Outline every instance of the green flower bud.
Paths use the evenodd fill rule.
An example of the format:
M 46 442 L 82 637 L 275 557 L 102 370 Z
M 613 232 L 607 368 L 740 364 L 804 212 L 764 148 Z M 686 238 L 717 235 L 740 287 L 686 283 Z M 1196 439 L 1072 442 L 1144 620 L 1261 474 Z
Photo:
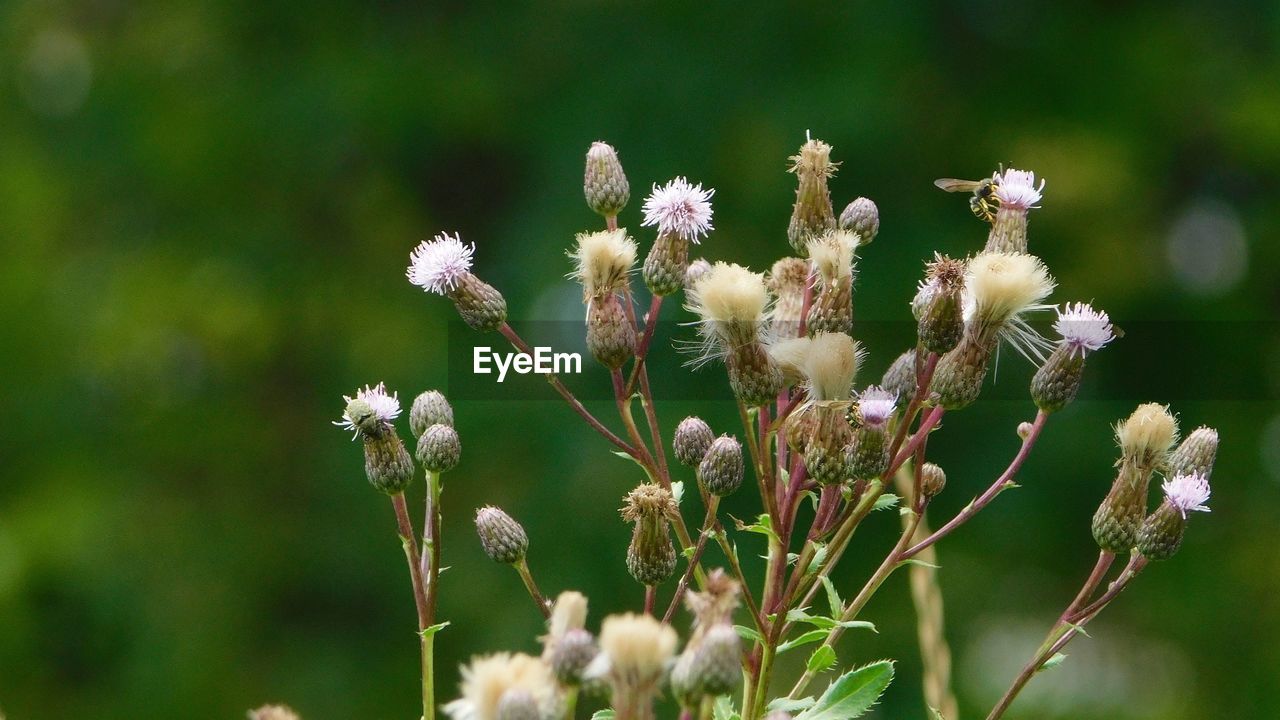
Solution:
M 837 227 L 828 187 L 828 180 L 835 173 L 836 165 L 830 161 L 831 146 L 821 141 L 810 139 L 802 145 L 798 154 L 790 158 L 792 164 L 789 170 L 797 176 L 798 184 L 795 202 L 787 233 L 789 241 L 797 253 L 806 253 L 806 243 L 812 238 L 822 235 Z
M 912 349 L 900 354 L 886 371 L 880 383 L 882 388 L 894 395 L 899 404 L 906 404 L 916 394 L 916 351 Z
M 670 537 L 669 520 L 677 516 L 678 509 L 670 492 L 658 485 L 644 484 L 629 493 L 621 513 L 624 520 L 634 523 L 633 535 L 627 553 L 627 567 L 632 576 L 640 583 L 646 585 L 657 585 L 671 576 L 675 569 L 677 561 L 676 551 Z
M 1166 497 L 1158 509 L 1146 518 L 1138 532 L 1136 543 L 1137 551 L 1150 560 L 1167 560 L 1175 554 L 1181 545 L 1187 522 L 1187 513 L 1195 511 L 1208 512 L 1209 508 L 1203 504 L 1209 500 L 1210 489 L 1207 479 L 1203 474 L 1185 474 L 1176 476 L 1162 484 Z
M 811 409 L 811 420 L 806 423 L 808 434 L 804 440 L 803 457 L 806 470 L 812 479 L 822 485 L 833 485 L 843 483 L 849 476 L 847 448 L 854 440 L 854 432 L 845 418 L 850 406 L 848 402 L 817 402 Z
M 683 466 L 696 467 L 703 459 L 715 438 L 713 431 L 706 422 L 696 416 L 690 416 L 681 421 L 675 431 L 673 438 L 673 447 L 676 458 Z
M 758 342 L 729 348 L 725 360 L 732 389 L 736 396 L 749 406 L 761 406 L 773 401 L 782 388 L 783 380 L 780 370 L 776 367 L 763 347 Z
M 594 299 L 588 306 L 586 344 L 593 357 L 604 366 L 612 370 L 620 369 L 635 353 L 637 340 L 635 327 L 626 315 L 625 309 L 618 295 L 608 294 Z
M 1044 364 L 1034 375 L 1031 384 L 1031 396 L 1038 408 L 1046 412 L 1055 412 L 1062 409 L 1076 397 L 1081 383 L 1085 358 L 1084 354 L 1075 352 L 1071 346 L 1064 343 L 1056 347 Z
M 595 212 L 607 218 L 616 216 L 626 205 L 630 197 L 630 188 L 616 151 L 613 147 L 603 142 L 596 142 L 591 145 L 586 156 L 584 179 L 584 194 L 588 205 Z
M 995 336 L 989 340 L 979 339 L 969 334 L 965 334 L 956 348 L 941 357 L 936 367 L 931 390 L 938 395 L 942 406 L 949 410 L 961 409 L 975 401 L 980 393 L 986 375 L 988 363 L 995 348 Z
M 937 496 L 944 489 L 946 482 L 946 475 L 941 467 L 933 463 L 926 462 L 921 467 L 921 491 L 925 497 L 930 498 Z
M 644 262 L 642 273 L 645 284 L 654 295 L 663 296 L 673 295 L 684 287 L 688 264 L 689 241 L 681 235 L 675 233 L 659 234 Z
M 955 348 L 960 342 L 964 329 L 962 301 L 965 268 L 964 263 L 937 254 L 935 261 L 928 265 L 926 281 L 921 285 L 913 304 L 913 310 L 918 320 L 918 335 L 920 342 L 928 351 L 942 355 Z
M 527 553 L 529 542 L 526 532 L 520 524 L 501 509 L 490 505 L 477 510 L 475 521 L 477 532 L 486 555 L 496 562 L 507 564 L 513 564 L 523 560 Z
M 454 423 L 453 412 L 451 405 L 442 393 L 436 390 L 430 390 L 420 394 L 414 401 L 411 408 L 410 417 L 411 429 L 415 438 L 420 438 L 427 429 L 433 425 L 440 424 L 452 427 Z
M 461 449 L 459 436 L 454 428 L 448 425 L 437 424 L 429 427 L 421 436 L 417 448 L 417 458 L 428 471 L 435 473 L 447 472 L 455 467 L 459 461 Z
M 563 684 L 571 686 L 581 684 L 583 679 L 583 672 L 598 653 L 598 648 L 591 633 L 581 628 L 569 629 L 551 648 L 549 662 L 558 680 Z
M 445 294 L 453 301 L 461 317 L 468 326 L 479 331 L 489 331 L 498 329 L 506 322 L 507 308 L 505 299 L 497 289 L 468 273 L 461 278 L 456 287 Z
M 846 449 L 846 462 L 850 476 L 857 480 L 865 480 L 878 477 L 886 471 L 891 461 L 889 454 L 889 443 L 886 427 L 865 425 L 853 430 L 853 441 Z
M 389 495 L 394 495 L 404 491 L 410 483 L 414 472 L 413 461 L 398 435 L 393 430 L 380 436 L 364 435 L 365 469 L 368 480 L 376 489 Z
M 744 474 L 744 464 L 741 443 L 731 436 L 723 435 L 712 442 L 698 466 L 697 475 L 699 483 L 712 495 L 722 497 L 732 494 L 741 486 Z
M 1191 433 L 1170 455 L 1168 463 L 1168 473 L 1170 477 L 1180 475 L 1203 475 L 1207 481 L 1211 477 L 1215 462 L 1218 445 L 1218 434 L 1216 430 L 1202 425 Z
M 1134 547 L 1139 529 L 1146 513 L 1146 502 L 1151 470 L 1125 459 L 1121 464 L 1118 476 L 1108 494 L 1094 515 L 1091 529 L 1095 540 L 1102 550 L 1118 554 L 1127 553 Z
M 717 625 L 708 630 L 693 653 L 690 671 L 693 683 L 703 696 L 717 696 L 727 694 L 736 690 L 742 677 L 741 650 L 741 641 L 733 627 L 727 623 Z
M 880 223 L 878 209 L 875 203 L 866 197 L 859 197 L 847 205 L 840 215 L 838 223 L 840 228 L 857 233 L 861 237 L 860 245 L 872 243 L 878 233 Z

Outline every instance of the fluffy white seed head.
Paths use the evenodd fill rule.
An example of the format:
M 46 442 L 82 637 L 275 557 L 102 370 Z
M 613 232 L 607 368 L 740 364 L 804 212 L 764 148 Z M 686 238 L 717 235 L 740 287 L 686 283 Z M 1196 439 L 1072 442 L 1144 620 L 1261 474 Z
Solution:
M 1125 455 L 1140 458 L 1158 458 L 1166 454 L 1177 440 L 1178 432 L 1176 420 L 1167 407 L 1156 403 L 1147 403 L 1140 406 L 1125 420 L 1116 427 L 1117 439 Z
M 1004 170 L 998 177 L 995 195 L 1001 207 L 1019 210 L 1025 210 L 1038 207 L 1037 203 L 1041 200 L 1045 182 L 1042 178 L 1037 186 L 1034 172 L 1014 169 Z
M 1072 351 L 1081 355 L 1098 350 L 1106 345 L 1114 339 L 1114 332 L 1107 313 L 1097 310 L 1085 303 L 1067 304 L 1059 312 L 1053 328 Z
M 660 678 L 676 651 L 677 637 L 675 630 L 650 616 L 628 613 L 605 617 L 599 637 L 600 652 L 585 672 L 587 677 L 607 678 L 616 684 L 648 685 Z
M 554 641 L 564 636 L 570 630 L 581 629 L 585 627 L 588 605 L 587 598 L 582 593 L 574 591 L 563 591 L 556 599 L 553 605 L 551 615 L 548 621 L 548 639 Z
M 806 246 L 809 257 L 825 283 L 829 284 L 838 280 L 851 277 L 854 271 L 855 253 L 860 238 L 856 233 L 845 230 L 835 230 L 821 237 L 810 239 Z
M 983 253 L 969 260 L 965 277 L 964 318 L 967 325 L 980 335 L 996 332 L 1024 356 L 1043 361 L 1043 350 L 1048 343 L 1021 318 L 1024 313 L 1049 308 L 1041 302 L 1052 292 L 1056 284 L 1042 261 L 1035 256 L 1017 253 Z
M 635 241 L 627 235 L 624 229 L 577 234 L 577 246 L 568 254 L 575 262 L 574 274 L 583 286 L 585 297 L 601 297 L 621 290 L 636 260 L 637 248 Z
M 818 401 L 845 400 L 849 398 L 853 382 L 864 353 L 857 342 L 844 333 L 818 333 L 813 337 L 805 358 L 804 370 L 809 382 L 810 398 Z
M 712 229 L 712 210 L 710 199 L 714 193 L 714 189 L 703 189 L 701 185 L 692 185 L 683 177 L 677 177 L 661 187 L 655 184 L 651 193 L 643 204 L 644 219 L 642 226 L 656 226 L 661 235 L 674 234 L 697 243 Z
M 858 397 L 858 414 L 864 424 L 872 426 L 882 426 L 889 420 L 896 406 L 896 399 L 895 395 L 877 386 L 869 386 Z
M 756 323 L 762 320 L 769 301 L 769 296 L 763 275 L 755 273 L 740 265 L 717 261 L 706 274 L 697 281 L 690 294 L 689 310 L 698 315 L 704 322 L 727 323 Z
M 789 384 L 794 384 L 804 380 L 807 376 L 805 369 L 812 342 L 808 335 L 774 342 L 768 348 L 768 352 L 772 360 L 782 373 Z
M 1210 499 L 1210 485 L 1203 474 L 1191 474 L 1189 475 L 1179 475 L 1163 482 L 1162 487 L 1168 501 L 1185 519 L 1188 512 L 1196 511 L 1209 512 L 1210 510 L 1205 503 Z
M 401 409 L 397 393 L 388 394 L 384 384 L 381 382 L 372 387 L 366 385 L 363 389 L 357 389 L 354 397 L 348 396 L 342 396 L 349 407 L 344 411 L 341 420 L 333 421 L 335 425 L 354 432 L 358 435 L 358 427 L 362 418 L 355 418 L 351 416 L 350 404 L 356 400 L 362 401 L 372 410 L 374 417 L 385 423 L 390 423 L 399 416 Z
M 447 232 L 436 235 L 432 240 L 422 242 L 411 253 L 407 276 L 410 282 L 423 288 L 424 290 L 442 295 L 454 289 L 470 271 L 474 252 L 474 244 L 464 244 L 457 234 L 450 236 Z
M 460 697 L 444 706 L 444 710 L 455 720 L 497 720 L 499 704 L 504 694 L 512 690 L 526 693 L 533 698 L 544 717 L 549 716 L 556 706 L 556 681 L 550 668 L 542 660 L 523 654 L 499 653 L 477 657 L 461 669 Z

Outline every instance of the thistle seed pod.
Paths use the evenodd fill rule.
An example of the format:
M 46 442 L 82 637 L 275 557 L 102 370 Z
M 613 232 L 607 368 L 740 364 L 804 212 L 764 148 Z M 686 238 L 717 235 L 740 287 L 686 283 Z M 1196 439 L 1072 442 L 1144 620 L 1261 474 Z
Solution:
M 856 480 L 866 480 L 878 477 L 886 471 L 891 461 L 889 454 L 889 444 L 886 428 L 865 425 L 854 430 L 852 443 L 846 448 L 846 462 L 850 476 Z
M 670 491 L 657 485 L 643 484 L 629 493 L 621 512 L 623 519 L 634 524 L 633 534 L 627 553 L 627 566 L 629 571 L 638 582 L 645 585 L 657 585 L 671 576 L 677 563 L 677 554 L 670 537 L 669 520 L 677 516 L 678 510 Z
M 880 223 L 878 209 L 874 202 L 864 197 L 858 197 L 846 206 L 839 216 L 838 225 L 840 229 L 847 230 L 857 233 L 860 238 L 860 245 L 865 245 L 870 243 L 877 237 Z
M 945 488 L 946 480 L 946 475 L 941 467 L 933 463 L 926 462 L 921 467 L 921 492 L 927 498 L 932 498 L 938 495 Z
M 634 355 L 637 341 L 635 326 L 628 319 L 621 299 L 615 293 L 593 299 L 588 308 L 587 323 L 586 344 L 593 357 L 604 366 L 612 370 L 620 368 Z
M 782 374 L 772 362 L 764 348 L 758 344 L 751 344 L 727 349 L 726 364 L 732 389 L 736 396 L 749 406 L 758 406 L 767 404 L 775 398 L 782 388 Z
M 854 440 L 854 432 L 845 418 L 850 404 L 846 402 L 825 402 L 814 405 L 808 433 L 804 443 L 803 456 L 806 470 L 815 481 L 823 485 L 833 485 L 842 483 L 849 477 L 848 458 L 845 450 Z
M 741 444 L 733 436 L 723 435 L 712 442 L 698 466 L 697 475 L 699 482 L 709 494 L 722 498 L 733 493 L 741 486 L 744 474 L 744 463 Z
M 667 296 L 675 294 L 683 288 L 689 263 L 689 241 L 682 236 L 672 233 L 659 235 L 644 262 L 642 274 L 645 283 L 652 294 L 659 296 Z
M 934 262 L 928 264 L 926 279 L 921 285 L 912 306 L 918 319 L 918 339 L 927 351 L 942 355 L 955 348 L 959 343 L 964 331 L 962 300 L 965 268 L 964 263 L 936 254 Z
M 467 325 L 478 331 L 489 331 L 496 330 L 506 322 L 507 314 L 507 307 L 505 299 L 497 289 L 472 275 L 466 274 L 454 289 L 446 294 L 453 301 L 460 316 Z
M 817 284 L 806 320 L 808 333 L 812 336 L 822 332 L 849 333 L 852 329 L 853 306 L 852 299 L 852 287 L 855 252 L 860 238 L 847 231 L 835 231 L 809 241 L 806 247 L 817 273 Z
M 1027 218 L 1029 210 L 1038 207 L 1037 203 L 1041 200 L 1044 183 L 1042 179 L 1037 187 L 1034 172 L 1009 169 L 999 174 L 995 179 L 994 197 L 998 204 L 984 252 L 991 253 L 1024 253 L 1028 252 L 1027 235 Z
M 626 205 L 630 198 L 630 188 L 616 151 L 612 146 L 603 142 L 593 142 L 586 155 L 584 178 L 584 194 L 588 205 L 596 213 L 607 218 L 616 216 Z
M 835 172 L 837 165 L 830 160 L 831 146 L 819 140 L 808 139 L 801 147 L 797 155 L 790 158 L 791 164 L 789 171 L 796 174 L 798 182 L 795 201 L 787 232 L 788 240 L 797 253 L 805 253 L 807 243 L 811 238 L 822 235 L 836 228 L 836 223 L 827 181 Z
M 487 506 L 477 510 L 475 521 L 477 532 L 486 555 L 496 562 L 504 564 L 514 564 L 524 559 L 527 553 L 529 542 L 526 532 L 519 522 L 497 507 Z
M 1171 477 L 1181 475 L 1201 475 L 1207 480 L 1211 478 L 1215 462 L 1218 445 L 1218 434 L 1216 430 L 1202 425 L 1191 433 L 1170 455 L 1168 462 L 1168 473 Z
M 674 433 L 673 440 L 673 450 L 678 461 L 683 465 L 690 467 L 696 467 L 701 462 L 715 439 L 714 433 L 707 423 L 700 418 L 691 415 L 680 422 Z
M 415 438 L 420 438 L 427 429 L 433 425 L 440 424 L 452 427 L 454 423 L 453 411 L 448 401 L 442 393 L 436 390 L 430 390 L 420 394 L 414 401 L 411 408 L 410 417 L 411 429 Z
M 435 473 L 442 473 L 453 469 L 459 463 L 461 450 L 459 436 L 455 429 L 449 425 L 437 424 L 428 428 L 419 439 L 416 453 L 418 459 L 428 471 Z
M 582 684 L 584 670 L 596 656 L 599 651 L 592 635 L 584 629 L 576 628 L 567 631 L 550 649 L 549 662 L 558 680 L 563 684 L 571 686 Z

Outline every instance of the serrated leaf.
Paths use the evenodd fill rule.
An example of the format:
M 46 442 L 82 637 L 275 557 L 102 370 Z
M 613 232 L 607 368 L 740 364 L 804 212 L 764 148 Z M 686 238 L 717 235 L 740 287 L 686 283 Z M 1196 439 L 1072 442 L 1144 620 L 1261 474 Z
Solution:
M 899 496 L 892 493 L 884 493 L 878 498 L 873 505 L 872 511 L 888 509 L 897 506 L 900 500 Z
M 816 545 L 816 549 L 813 558 L 806 569 L 806 574 L 813 574 L 817 572 L 827 557 L 829 551 L 828 547 L 824 542 Z
M 1068 656 L 1060 652 L 1059 651 L 1043 663 L 1037 672 L 1041 672 L 1053 669 L 1062 663 Z
M 873 706 L 892 680 L 894 673 L 892 661 L 883 660 L 846 673 L 835 680 L 812 707 L 796 716 L 794 720 L 849 720 L 860 716 Z
M 767 513 L 761 513 L 754 524 L 748 525 L 733 517 L 737 529 L 740 531 L 756 533 L 765 535 L 775 542 L 781 545 L 781 540 L 772 527 L 770 518 Z
M 723 695 L 716 698 L 713 705 L 713 720 L 740 720 L 740 715 L 734 707 L 731 699 L 727 695 Z
M 776 698 L 767 705 L 767 711 L 771 712 L 780 711 L 792 714 L 796 712 L 804 710 L 812 706 L 817 700 L 812 697 L 807 697 L 794 700 L 785 696 Z
M 681 504 L 684 493 L 684 481 L 676 481 L 671 483 L 671 492 L 674 500 L 677 506 Z
M 428 627 L 420 631 L 420 635 L 424 638 L 432 637 L 450 624 L 448 620 Z
M 764 643 L 764 639 L 760 633 L 755 629 L 750 627 L 739 625 L 733 625 L 735 630 L 741 638 L 762 644 Z
M 842 600 L 835 588 L 829 576 L 823 576 L 821 580 L 825 590 L 830 611 L 833 618 L 842 614 L 844 609 Z
M 807 670 L 811 672 L 821 672 L 831 667 L 836 663 L 837 657 L 833 648 L 827 645 L 822 645 L 811 654 L 806 664 Z
M 591 720 L 614 720 L 615 712 L 612 708 L 606 708 L 597 711 L 593 714 Z
M 780 654 L 796 647 L 825 639 L 829 633 L 829 630 L 819 629 L 815 629 L 806 632 L 790 640 L 779 645 L 776 652 Z
M 680 553 L 687 559 L 692 558 L 696 550 L 696 546 L 690 546 L 683 549 Z

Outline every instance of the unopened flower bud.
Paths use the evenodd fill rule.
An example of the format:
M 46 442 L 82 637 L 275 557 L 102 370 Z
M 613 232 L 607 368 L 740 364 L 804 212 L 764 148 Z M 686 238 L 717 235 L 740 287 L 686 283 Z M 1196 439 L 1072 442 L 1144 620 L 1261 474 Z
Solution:
M 918 339 L 927 351 L 942 355 L 955 348 L 963 335 L 964 325 L 963 317 L 964 263 L 938 254 L 934 262 L 928 263 L 926 280 L 921 284 L 913 304 L 913 309 L 918 319 Z
M 859 245 L 865 245 L 871 243 L 878 234 L 880 222 L 878 209 L 875 203 L 866 197 L 859 197 L 847 205 L 841 213 L 838 222 L 840 229 L 849 230 L 858 234 L 861 239 Z
M 621 512 L 623 519 L 634 524 L 633 534 L 627 553 L 627 566 L 629 571 L 638 582 L 645 585 L 657 585 L 671 576 L 677 563 L 677 554 L 670 537 L 669 521 L 678 516 L 678 509 L 671 492 L 657 485 L 642 484 L 628 494 Z
M 415 438 L 419 438 L 430 426 L 438 424 L 453 426 L 454 422 L 452 407 L 442 393 L 436 390 L 430 390 L 420 394 L 414 401 L 411 408 L 410 417 L 411 429 Z
M 901 405 L 906 403 L 916 394 L 916 351 L 911 349 L 898 356 L 886 371 L 881 381 L 880 386 L 893 395 Z
M 400 438 L 393 430 L 378 437 L 364 436 L 365 469 L 368 480 L 376 489 L 389 495 L 394 495 L 404 491 L 410 483 L 414 472 L 413 461 Z
M 587 203 L 592 210 L 606 218 L 616 216 L 626 205 L 630 197 L 630 188 L 616 151 L 612 146 L 603 142 L 594 142 L 589 149 L 586 158 L 584 178 L 584 193 Z
M 949 410 L 956 410 L 967 406 L 977 399 L 985 379 L 989 361 L 995 348 L 995 337 L 987 341 L 965 333 L 958 346 L 941 357 L 937 364 L 931 388 L 939 397 L 940 405 Z
M 775 299 L 769 314 L 771 330 L 774 338 L 779 340 L 798 337 L 804 309 L 804 299 L 809 277 L 809 263 L 803 259 L 794 257 L 787 257 L 776 261 L 768 274 L 767 281 L 769 289 Z
M 674 294 L 684 287 L 688 264 L 688 240 L 681 236 L 672 234 L 658 236 L 645 260 L 642 273 L 646 286 L 654 295 L 665 296 Z
M 769 357 L 766 351 L 759 343 L 729 348 L 725 360 L 731 386 L 736 396 L 749 406 L 761 406 L 769 403 L 777 396 L 782 386 L 782 374 Z
M 1215 462 L 1218 445 L 1218 434 L 1216 430 L 1203 425 L 1191 433 L 1170 455 L 1168 463 L 1168 476 L 1187 475 L 1201 475 L 1207 480 L 1211 478 Z
M 736 689 L 742 677 L 741 652 L 741 640 L 731 625 L 724 623 L 715 626 L 708 630 L 694 652 L 691 673 L 695 684 L 704 696 L 717 696 L 729 693 Z
M 690 289 L 703 277 L 711 270 L 711 263 L 704 258 L 697 258 L 689 263 L 685 273 L 684 286 L 686 290 Z
M 744 464 L 741 443 L 731 436 L 723 435 L 712 442 L 698 466 L 697 475 L 699 482 L 711 495 L 722 497 L 732 494 L 741 486 L 744 474 Z
M 865 480 L 878 477 L 886 471 L 891 461 L 889 453 L 889 442 L 886 427 L 865 425 L 853 430 L 853 441 L 846 449 L 846 461 L 850 476 L 856 480 Z
M 702 698 L 693 670 L 694 658 L 695 653 L 691 649 L 687 649 L 676 658 L 670 670 L 668 681 L 673 696 L 682 708 L 690 708 L 697 707 Z
M 487 506 L 477 510 L 475 521 L 477 532 L 486 555 L 496 562 L 507 564 L 513 564 L 523 560 L 527 553 L 529 542 L 526 532 L 519 522 L 497 507 Z
M 300 720 L 299 716 L 289 707 L 282 705 L 266 705 L 247 712 L 248 720 Z
M 1137 551 L 1150 560 L 1167 560 L 1175 554 L 1181 545 L 1187 522 L 1187 513 L 1194 511 L 1208 512 L 1209 508 L 1205 505 L 1210 495 L 1210 488 L 1204 474 L 1176 475 L 1162 485 L 1166 496 L 1158 509 L 1145 519 L 1138 533 L 1136 543 Z
M 681 464 L 691 467 L 695 467 L 702 462 L 703 458 L 715 439 L 715 435 L 709 425 L 699 417 L 691 416 L 681 421 L 675 431 L 673 438 L 673 447 L 676 458 Z
M 592 635 L 584 629 L 576 628 L 568 631 L 550 647 L 549 662 L 558 680 L 564 685 L 576 685 L 582 683 L 584 670 L 598 654 L 598 648 Z
M 812 479 L 822 485 L 837 485 L 849 478 L 846 449 L 854 439 L 854 432 L 846 418 L 850 404 L 846 401 L 829 401 L 814 404 L 801 422 L 805 428 L 805 434 L 802 439 L 802 449 L 805 468 Z
M 1032 423 L 1025 421 L 1019 423 L 1016 429 L 1016 433 L 1020 440 L 1025 440 L 1030 437 L 1034 427 Z
M 946 482 L 946 475 L 941 467 L 933 463 L 926 462 L 921 467 L 921 491 L 926 498 L 931 498 L 937 496 L 944 489 Z
M 635 327 L 628 318 L 621 298 L 613 293 L 594 299 L 588 306 L 586 341 L 588 349 L 596 360 L 609 369 L 614 370 L 621 368 L 628 360 L 634 356 L 637 340 Z
M 499 699 L 497 706 L 496 720 L 542 720 L 537 702 L 530 691 L 519 687 L 513 687 L 503 692 Z
M 798 182 L 794 206 L 787 233 L 791 246 L 799 253 L 806 252 L 806 244 L 811 238 L 825 234 L 837 226 L 828 187 L 828 180 L 835 172 L 837 165 L 830 160 L 831 146 L 819 140 L 808 139 L 801 147 L 798 154 L 790 158 L 791 164 L 789 171 L 796 174 Z
M 416 453 L 418 459 L 428 471 L 435 473 L 446 472 L 455 468 L 460 459 L 460 439 L 455 429 L 449 425 L 437 424 L 428 428 L 419 439 Z
M 1082 354 L 1074 353 L 1065 345 L 1059 345 L 1037 371 L 1033 377 L 1030 390 L 1032 398 L 1039 409 L 1048 412 L 1055 412 L 1062 409 L 1076 397 L 1081 383 L 1085 358 Z
M 817 281 L 806 320 L 807 331 L 811 336 L 823 332 L 847 333 L 851 331 L 853 314 L 852 287 L 855 256 L 853 255 L 860 239 L 851 232 L 838 230 L 810 240 L 806 247 L 817 274 Z

